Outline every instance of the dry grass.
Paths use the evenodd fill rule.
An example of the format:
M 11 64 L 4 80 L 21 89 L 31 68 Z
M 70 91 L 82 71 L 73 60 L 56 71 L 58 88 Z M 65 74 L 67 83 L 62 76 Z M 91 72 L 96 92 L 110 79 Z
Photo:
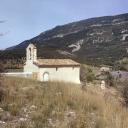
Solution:
M 51 83 L 43 83 L 35 81 L 16 78 L 4 78 L 3 85 L 6 90 L 6 94 L 3 100 L 0 104 L 0 107 L 4 109 L 5 112 L 10 112 L 12 119 L 8 121 L 6 127 L 9 128 L 23 128 L 128 128 L 128 110 L 120 104 L 120 103 L 117 99 L 117 97 L 113 97 L 108 91 L 103 91 L 96 87 L 92 87 L 86 91 L 82 91 L 78 85 L 62 83 L 57 82 Z M 19 120 L 22 116 L 22 118 L 26 118 L 27 114 L 27 121 L 21 122 L 14 125 L 13 126 L 9 125 L 16 117 Z M 106 98 L 106 93 L 108 94 Z

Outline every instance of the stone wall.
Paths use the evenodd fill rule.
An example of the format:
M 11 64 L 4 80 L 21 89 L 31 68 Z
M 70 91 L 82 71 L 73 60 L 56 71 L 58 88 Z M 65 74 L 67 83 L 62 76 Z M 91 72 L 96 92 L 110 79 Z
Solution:
M 2 73 L 2 75 L 9 76 L 17 77 L 28 78 L 32 78 L 32 73 L 30 73 L 24 72 L 26 73 L 22 72 L 13 72 L 9 73 Z

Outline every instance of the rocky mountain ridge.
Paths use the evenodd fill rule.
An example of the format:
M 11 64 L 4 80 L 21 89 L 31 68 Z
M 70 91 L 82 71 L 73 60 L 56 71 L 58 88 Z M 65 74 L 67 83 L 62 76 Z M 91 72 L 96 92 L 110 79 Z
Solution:
M 48 58 L 71 58 L 76 60 L 82 63 L 99 64 L 107 64 L 111 65 L 115 63 L 117 61 L 125 57 L 127 57 L 128 53 L 128 12 L 127 14 L 123 14 L 114 16 L 109 16 L 93 18 L 76 22 L 75 22 L 60 26 L 56 26 L 56 27 L 50 30 L 46 31 L 31 39 L 23 42 L 16 46 L 7 49 L 1 52 L 0 58 L 3 57 L 24 57 L 25 55 L 25 49 L 29 43 L 33 43 L 37 46 L 38 50 L 38 55 L 39 57 Z M 17 53 L 16 55 L 14 54 Z

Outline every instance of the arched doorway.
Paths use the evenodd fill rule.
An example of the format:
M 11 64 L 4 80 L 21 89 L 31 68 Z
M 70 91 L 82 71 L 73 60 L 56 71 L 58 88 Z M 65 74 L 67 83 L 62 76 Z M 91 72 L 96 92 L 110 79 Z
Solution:
M 49 81 L 49 73 L 47 72 L 46 71 L 43 75 L 43 81 L 46 81 L 44 82 Z

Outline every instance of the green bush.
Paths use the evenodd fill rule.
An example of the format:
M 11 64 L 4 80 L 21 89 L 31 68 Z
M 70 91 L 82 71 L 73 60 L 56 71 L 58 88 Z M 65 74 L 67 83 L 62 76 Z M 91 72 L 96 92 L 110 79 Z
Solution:
M 92 68 L 88 66 L 82 65 L 81 67 L 80 74 L 80 78 L 81 82 L 85 83 L 88 82 L 92 82 L 95 78 L 95 74 L 93 72 Z
M 95 74 L 94 74 L 92 69 L 89 67 L 87 69 L 87 75 L 86 76 L 87 82 L 92 82 L 95 78 Z
M 123 59 L 115 63 L 115 67 L 114 65 L 115 70 L 119 70 L 128 71 L 128 59 L 127 58 L 123 58 Z

